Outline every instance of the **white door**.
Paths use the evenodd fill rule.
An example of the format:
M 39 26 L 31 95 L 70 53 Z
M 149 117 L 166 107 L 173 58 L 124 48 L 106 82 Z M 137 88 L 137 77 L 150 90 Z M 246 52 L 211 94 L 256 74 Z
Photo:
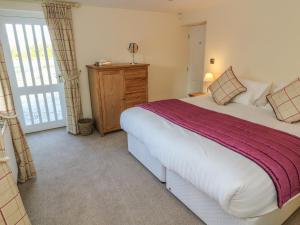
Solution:
M 63 84 L 59 82 L 58 75 L 58 70 L 53 53 L 53 51 L 48 29 L 45 23 L 44 19 L 36 18 L 31 18 L 4 16 L 0 16 L 0 33 L 8 69 L 16 110 L 19 118 L 26 133 L 33 132 L 60 127 L 65 126 L 66 122 L 64 93 Z
M 189 48 L 188 61 L 188 83 L 187 92 L 189 93 L 202 91 L 203 86 L 204 66 L 204 62 L 205 40 L 205 25 L 201 25 L 197 26 L 193 26 L 189 28 L 188 33 L 188 44 Z

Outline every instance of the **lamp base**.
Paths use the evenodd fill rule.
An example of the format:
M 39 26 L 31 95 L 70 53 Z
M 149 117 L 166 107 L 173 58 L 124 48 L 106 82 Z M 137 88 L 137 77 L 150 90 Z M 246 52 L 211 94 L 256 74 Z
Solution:
M 203 82 L 203 92 L 208 93 L 209 91 L 209 89 L 208 89 L 212 82 Z

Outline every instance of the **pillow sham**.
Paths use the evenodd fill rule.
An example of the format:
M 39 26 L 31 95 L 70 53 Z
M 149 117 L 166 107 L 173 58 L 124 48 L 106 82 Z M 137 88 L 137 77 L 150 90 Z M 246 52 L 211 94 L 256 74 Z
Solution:
M 220 105 L 224 105 L 231 101 L 232 99 L 241 93 L 247 91 L 247 88 L 241 84 L 241 83 L 237 78 L 234 73 L 232 67 L 229 67 L 220 77 L 211 84 L 208 88 L 210 91 L 215 102 Z
M 262 82 L 244 79 L 240 79 L 241 83 L 247 88 L 247 91 L 237 96 L 233 99 L 233 103 L 234 102 L 246 105 L 254 105 L 259 107 L 263 107 L 267 104 L 267 100 L 266 96 L 271 92 L 272 83 Z
M 278 120 L 283 121 L 289 123 L 297 122 L 300 121 L 300 78 L 299 78 L 288 85 L 272 94 L 268 94 L 267 98 L 273 109 L 275 113 Z

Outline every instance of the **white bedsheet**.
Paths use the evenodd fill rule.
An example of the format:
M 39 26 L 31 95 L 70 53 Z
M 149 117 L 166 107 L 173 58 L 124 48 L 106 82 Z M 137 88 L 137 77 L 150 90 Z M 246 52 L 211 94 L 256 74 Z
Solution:
M 183 128 L 178 126 L 155 114 L 142 108 L 134 107 L 123 112 L 121 116 L 121 126 L 124 130 L 142 141 L 148 148 L 152 155 L 158 159 L 163 165 L 177 173 L 219 203 L 222 208 L 228 213 L 241 218 L 246 218 L 260 216 L 268 213 L 278 208 L 276 192 L 273 182 L 266 172 L 252 161 L 234 152 L 219 144 Z M 276 120 L 274 113 L 265 109 L 233 103 L 224 106 L 220 106 L 214 103 L 210 96 L 182 99 L 185 101 L 198 106 L 231 115 L 300 136 L 300 124 L 287 124 Z

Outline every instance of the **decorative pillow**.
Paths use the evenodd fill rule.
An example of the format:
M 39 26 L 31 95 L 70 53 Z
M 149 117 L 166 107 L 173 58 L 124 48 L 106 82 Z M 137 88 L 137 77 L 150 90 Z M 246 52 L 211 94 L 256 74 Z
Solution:
M 232 99 L 241 93 L 247 91 L 247 88 L 242 85 L 235 75 L 232 69 L 232 67 L 230 67 L 216 80 L 211 84 L 208 88 L 210 91 L 215 102 L 220 105 L 224 105 L 231 101 Z
M 237 96 L 233 99 L 233 103 L 234 102 L 246 105 L 253 105 L 261 107 L 266 106 L 267 102 L 266 96 L 271 92 L 272 83 L 271 82 L 269 83 L 256 81 L 244 79 L 240 79 L 241 83 L 247 88 L 247 91 Z
M 290 123 L 296 122 L 300 120 L 300 78 L 297 79 L 285 87 L 278 91 L 274 93 L 267 96 L 267 98 L 271 105 L 275 113 L 278 120 Z

